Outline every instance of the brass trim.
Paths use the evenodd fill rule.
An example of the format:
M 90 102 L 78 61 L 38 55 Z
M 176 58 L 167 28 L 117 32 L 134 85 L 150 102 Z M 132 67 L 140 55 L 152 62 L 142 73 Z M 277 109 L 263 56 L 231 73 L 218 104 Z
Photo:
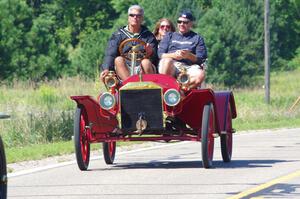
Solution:
M 125 90 L 131 90 L 148 89 L 160 89 L 162 88 L 158 85 L 152 82 L 130 82 L 128 83 L 122 87 L 121 86 L 120 91 Z

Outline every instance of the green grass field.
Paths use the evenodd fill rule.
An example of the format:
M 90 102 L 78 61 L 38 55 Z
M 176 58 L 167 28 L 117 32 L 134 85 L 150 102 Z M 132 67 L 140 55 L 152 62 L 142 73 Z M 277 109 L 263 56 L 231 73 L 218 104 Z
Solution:
M 300 69 L 294 71 L 288 72 L 276 73 L 272 73 L 271 78 L 270 104 L 269 105 L 265 103 L 265 91 L 262 86 L 254 89 L 238 89 L 234 91 L 238 115 L 237 119 L 234 122 L 234 127 L 238 130 L 260 129 L 273 128 L 279 128 L 286 127 L 290 128 L 295 127 L 300 127 L 300 103 L 295 107 L 293 111 L 289 111 L 290 108 L 300 95 L 300 85 L 299 81 L 300 73 Z
M 70 141 L 73 133 L 73 115 L 76 104 L 68 97 L 72 95 L 89 95 L 96 96 L 102 87 L 98 81 L 87 81 L 80 78 L 65 78 L 60 80 L 38 83 L 26 82 L 15 82 L 9 85 L 0 85 L 0 112 L 4 112 L 11 115 L 10 119 L 0 121 L 0 133 L 5 143 L 8 162 L 9 163 L 32 159 L 40 159 L 46 157 L 74 152 L 73 142 Z M 236 104 L 238 116 L 233 122 L 234 128 L 238 131 L 254 129 L 285 128 L 300 127 L 300 102 L 292 112 L 288 110 L 300 95 L 300 88 L 298 80 L 300 76 L 300 68 L 294 71 L 277 73 L 271 73 L 271 104 L 266 104 L 264 98 L 264 90 L 262 85 L 255 88 L 247 89 L 233 89 Z

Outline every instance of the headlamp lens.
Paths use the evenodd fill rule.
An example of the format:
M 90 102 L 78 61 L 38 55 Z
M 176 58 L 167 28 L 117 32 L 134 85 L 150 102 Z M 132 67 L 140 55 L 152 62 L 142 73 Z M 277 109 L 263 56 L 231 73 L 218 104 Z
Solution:
M 104 93 L 100 96 L 99 103 L 101 107 L 102 108 L 106 110 L 108 110 L 112 108 L 115 104 L 116 101 L 114 96 L 111 94 L 107 92 L 105 93 Z
M 164 95 L 164 99 L 165 103 L 169 106 L 176 106 L 180 101 L 180 94 L 177 90 L 173 89 L 170 89 L 166 91 Z

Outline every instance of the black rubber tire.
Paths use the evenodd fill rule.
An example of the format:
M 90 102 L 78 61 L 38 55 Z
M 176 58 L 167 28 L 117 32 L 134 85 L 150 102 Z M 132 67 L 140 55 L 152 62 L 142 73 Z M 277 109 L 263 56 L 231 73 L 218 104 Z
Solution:
M 103 151 L 104 159 L 107 165 L 108 164 L 113 164 L 115 158 L 116 148 L 116 142 L 104 142 L 102 143 Z
M 6 158 L 5 154 L 4 145 L 0 136 L 0 199 L 6 199 L 7 197 L 7 171 Z
M 225 117 L 226 121 L 225 127 L 226 129 L 226 134 L 222 134 L 220 139 L 221 143 L 221 148 L 222 158 L 224 162 L 229 162 L 231 161 L 232 153 L 232 144 L 233 140 L 232 135 L 232 116 L 231 107 L 229 103 L 228 105 L 226 115 Z
M 75 113 L 74 124 L 74 137 L 75 151 L 78 168 L 83 171 L 88 169 L 89 162 L 90 158 L 90 144 L 87 139 L 87 134 L 89 130 L 84 127 L 89 124 L 88 123 L 87 115 L 84 109 L 82 108 L 77 108 Z
M 215 124 L 214 119 L 215 121 L 213 107 L 212 103 L 207 105 L 205 105 L 203 109 L 202 122 L 201 134 L 202 160 L 202 164 L 204 168 L 211 168 L 213 164 L 213 155 L 214 139 L 210 133 L 210 128 L 215 128 Z

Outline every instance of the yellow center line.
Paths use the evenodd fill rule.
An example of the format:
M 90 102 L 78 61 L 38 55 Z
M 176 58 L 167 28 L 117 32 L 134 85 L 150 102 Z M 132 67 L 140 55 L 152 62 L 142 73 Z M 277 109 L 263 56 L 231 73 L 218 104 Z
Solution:
M 252 194 L 260 191 L 272 186 L 276 184 L 282 183 L 282 182 L 290 180 L 297 177 L 300 177 L 300 170 L 297 171 L 284 176 L 277 178 L 266 183 L 260 185 L 251 189 L 244 191 L 234 196 L 232 196 L 226 199 L 240 199 L 244 197 L 248 196 Z

